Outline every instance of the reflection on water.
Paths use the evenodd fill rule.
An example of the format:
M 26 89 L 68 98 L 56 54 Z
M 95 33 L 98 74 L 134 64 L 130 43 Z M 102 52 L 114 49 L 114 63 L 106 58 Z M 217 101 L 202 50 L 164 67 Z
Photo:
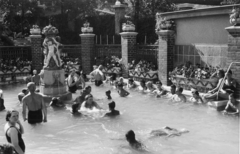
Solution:
M 139 153 L 168 154 L 224 154 L 229 153 L 234 154 L 238 154 L 239 138 L 239 117 L 224 116 L 218 112 L 204 105 L 194 105 L 190 103 L 174 103 L 164 99 L 158 99 L 146 94 L 140 94 L 136 92 L 130 91 L 130 96 L 126 98 L 119 97 L 116 91 L 112 89 L 112 97 L 116 104 L 116 109 L 120 111 L 121 115 L 115 118 L 100 118 L 105 113 L 97 113 L 93 116 L 84 116 L 76 117 L 72 116 L 69 109 L 71 105 L 67 103 L 67 108 L 62 110 L 54 110 L 48 107 L 48 122 L 33 126 L 23 122 L 25 133 L 23 136 L 26 146 L 26 154 L 42 154 L 43 152 L 47 154 L 108 154 L 135 154 Z M 4 90 L 5 105 L 8 109 L 13 108 L 18 109 L 21 113 L 21 107 L 17 99 L 17 95 L 25 85 L 10 85 L 0 88 Z M 160 128 L 164 126 L 170 126 L 176 128 L 185 128 L 191 131 L 178 137 L 169 138 L 163 137 L 148 138 L 151 130 Z M 137 139 L 141 141 L 151 152 L 141 152 L 131 149 L 125 139 L 125 133 L 131 129 L 135 131 Z M 110 87 L 96 87 L 92 84 L 92 93 L 95 98 L 100 99 L 98 102 L 101 107 L 108 110 L 108 100 L 104 98 L 106 89 L 107 91 Z M 0 143 L 6 143 L 5 135 L 3 129 L 5 122 L 5 111 L 0 113 L 1 130 L 0 135 Z

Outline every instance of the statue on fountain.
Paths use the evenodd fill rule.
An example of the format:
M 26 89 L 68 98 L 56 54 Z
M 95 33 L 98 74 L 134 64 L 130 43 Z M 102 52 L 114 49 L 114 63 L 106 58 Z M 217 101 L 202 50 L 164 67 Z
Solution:
M 51 25 L 44 27 L 42 34 L 43 33 L 46 37 L 43 43 L 44 50 L 43 51 L 45 56 L 44 61 L 44 69 L 56 69 L 61 68 L 62 63 L 61 60 L 60 56 L 59 47 L 60 43 L 55 40 L 57 33 L 58 35 L 58 30 L 54 27 Z
M 43 44 L 44 48 L 43 52 L 44 52 L 45 57 L 44 62 L 44 68 L 53 68 L 57 67 L 57 68 L 61 67 L 62 64 L 60 56 L 59 50 L 58 50 L 60 43 L 56 41 L 57 40 L 53 37 L 51 37 L 47 38 L 47 36 L 44 40 Z M 51 62 L 51 58 L 53 59 Z

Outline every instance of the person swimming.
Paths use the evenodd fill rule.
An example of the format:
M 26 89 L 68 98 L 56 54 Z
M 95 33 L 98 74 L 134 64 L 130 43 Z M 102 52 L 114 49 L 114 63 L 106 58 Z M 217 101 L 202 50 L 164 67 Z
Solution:
M 131 77 L 128 81 L 127 88 L 129 89 L 133 89 L 137 87 L 137 85 Z
M 85 96 L 85 100 L 81 105 L 81 110 L 90 110 L 88 109 L 92 110 L 94 108 L 99 109 L 103 109 L 94 101 L 93 100 L 93 96 L 90 94 Z
M 119 83 L 118 86 L 118 92 L 121 97 L 125 97 L 129 95 L 130 93 L 124 89 L 123 88 L 124 85 L 121 83 Z
M 150 133 L 151 136 L 166 136 L 168 137 L 179 136 L 185 133 L 188 133 L 189 131 L 183 128 L 184 129 L 177 130 L 177 129 L 166 126 L 162 128 L 157 130 L 152 130 Z
M 133 130 L 129 130 L 126 134 L 126 136 L 125 134 L 126 139 L 131 147 L 138 150 L 142 150 L 145 149 L 145 146 L 140 142 L 136 140 L 134 131 Z
M 163 87 L 162 89 L 162 85 L 161 81 L 157 81 L 159 82 L 156 82 L 156 90 L 155 90 L 151 93 L 156 94 L 156 97 L 160 97 L 167 94 L 167 92 Z
M 111 100 L 112 99 L 111 95 L 111 91 L 109 90 L 105 92 L 106 95 L 108 100 Z
M 201 98 L 198 91 L 197 90 L 193 90 L 192 92 L 192 96 L 189 100 L 193 103 L 204 103 L 203 99 Z
M 110 112 L 106 113 L 104 116 L 114 117 L 115 116 L 120 115 L 120 112 L 117 110 L 115 110 L 115 103 L 113 100 L 112 102 L 108 104 Z
M 81 105 L 78 103 L 76 103 L 72 105 L 72 112 L 71 113 L 76 116 L 82 115 L 78 110 L 80 109 Z
M 65 104 L 61 101 L 59 101 L 61 100 L 55 97 L 53 97 L 51 102 L 50 102 L 49 106 L 56 108 L 61 108 L 65 107 Z
M 177 94 L 173 95 L 172 100 L 178 102 L 186 102 L 186 97 L 181 93 L 183 92 L 183 88 L 182 87 L 178 87 L 176 91 L 176 93 Z
M 142 79 L 140 82 L 140 86 L 138 88 L 139 91 L 146 91 L 147 89 L 146 83 L 145 80 Z

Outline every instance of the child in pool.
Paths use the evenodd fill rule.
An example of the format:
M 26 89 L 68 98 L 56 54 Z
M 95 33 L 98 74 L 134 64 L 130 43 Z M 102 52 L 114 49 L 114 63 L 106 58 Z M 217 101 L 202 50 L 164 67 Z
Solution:
M 150 93 L 154 91 L 155 90 L 155 86 L 154 88 L 152 81 L 148 81 L 146 84 L 147 89 L 146 92 L 150 92 Z
M 146 83 L 145 80 L 142 79 L 140 82 L 140 86 L 138 88 L 139 91 L 146 91 L 147 89 Z
M 178 87 L 176 91 L 176 93 L 173 97 L 172 100 L 178 102 L 186 102 L 186 97 L 182 94 L 183 90 L 183 88 L 182 87 Z
M 170 137 L 175 136 L 179 136 L 184 133 L 188 133 L 189 131 L 183 128 L 184 129 L 177 130 L 177 129 L 166 126 L 167 127 L 164 127 L 160 129 L 156 130 L 152 130 L 150 133 L 150 135 L 155 136 L 165 136 Z
M 233 93 L 229 95 L 229 100 L 226 107 L 225 108 L 223 112 L 224 114 L 235 115 L 239 114 L 239 111 L 238 106 L 239 102 L 237 101 L 236 100 L 234 94 Z
M 189 100 L 194 103 L 204 103 L 202 98 L 200 96 L 198 91 L 197 90 L 193 90 L 192 92 L 192 96 Z
M 162 86 L 162 85 L 161 81 L 157 81 L 159 82 L 156 82 L 156 90 L 155 90 L 151 93 L 156 94 L 156 97 L 161 97 L 162 95 L 166 95 L 167 93 L 167 92 Z
M 106 95 L 108 100 L 111 100 L 112 99 L 111 95 L 111 91 L 109 90 L 105 92 Z
M 137 85 L 131 77 L 128 81 L 127 88 L 129 89 L 133 89 L 137 87 Z
M 129 95 L 131 93 L 127 92 L 124 88 L 123 90 L 123 84 L 119 83 L 118 86 L 118 92 L 121 97 L 125 97 Z

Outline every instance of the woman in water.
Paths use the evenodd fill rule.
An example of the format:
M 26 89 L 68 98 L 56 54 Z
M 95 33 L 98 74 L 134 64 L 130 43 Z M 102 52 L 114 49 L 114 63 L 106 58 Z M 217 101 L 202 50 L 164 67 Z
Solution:
M 103 109 L 94 101 L 93 100 L 93 96 L 90 94 L 85 96 L 85 100 L 82 104 L 81 106 L 81 110 L 90 110 L 88 109 L 92 110 L 94 108 L 99 109 Z
M 7 141 L 13 145 L 14 149 L 15 150 L 17 154 L 24 154 L 25 152 L 25 146 L 24 142 L 22 138 L 22 134 L 24 133 L 24 129 L 20 121 L 19 120 L 19 112 L 15 110 L 11 110 L 13 111 L 7 111 L 6 118 L 7 123 L 5 125 L 4 130 Z

